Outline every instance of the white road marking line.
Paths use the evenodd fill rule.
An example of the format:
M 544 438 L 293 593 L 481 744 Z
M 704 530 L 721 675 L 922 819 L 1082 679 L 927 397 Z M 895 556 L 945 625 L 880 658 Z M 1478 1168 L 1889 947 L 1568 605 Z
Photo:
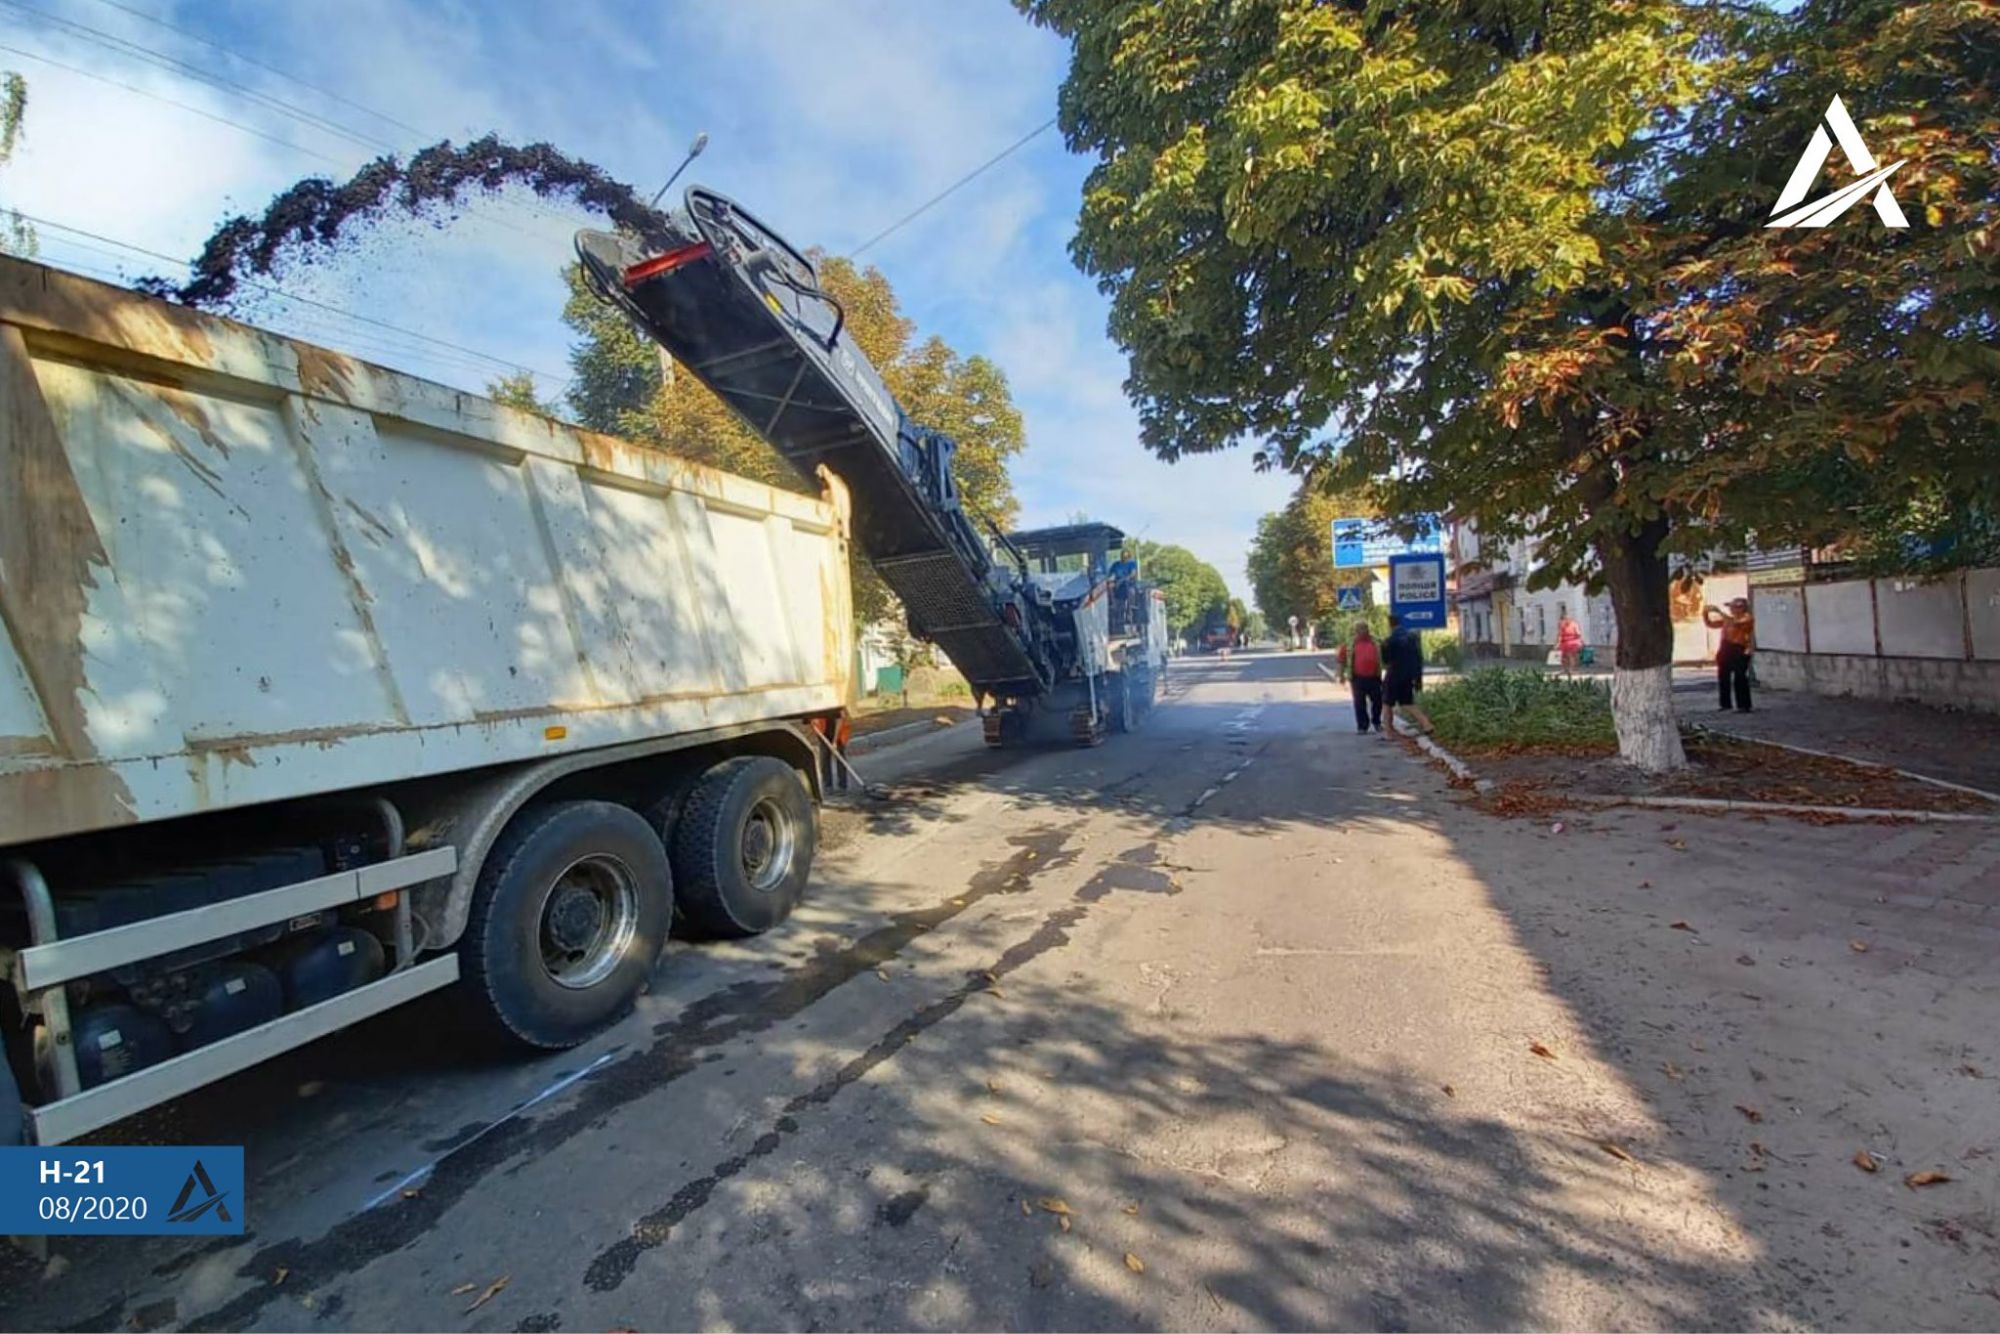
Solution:
M 445 1156 L 467 1147 L 497 1128 L 584 1078 L 612 1060 L 615 1053 L 606 1052 L 583 1068 L 557 1080 L 452 1148 Z M 430 1177 L 443 1159 L 439 1157 L 414 1170 L 363 1204 L 361 1212 L 372 1210 L 405 1190 L 419 1185 Z
M 1220 790 L 1219 786 L 1212 786 L 1204 791 L 1195 801 L 1194 806 L 1199 807 L 1217 794 Z

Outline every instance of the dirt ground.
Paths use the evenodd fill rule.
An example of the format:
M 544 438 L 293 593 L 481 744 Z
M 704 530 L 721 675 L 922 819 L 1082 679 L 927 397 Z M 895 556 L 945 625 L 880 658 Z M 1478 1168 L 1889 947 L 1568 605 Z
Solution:
M 1507 749 L 1466 747 L 1455 750 L 1478 774 L 1519 795 L 1669 796 L 2000 815 L 2000 806 L 1977 796 L 1904 777 L 1890 770 L 1794 752 L 1740 738 L 1696 735 L 1687 739 L 1689 769 L 1664 777 L 1651 777 L 1620 763 L 1611 751 L 1578 747 Z

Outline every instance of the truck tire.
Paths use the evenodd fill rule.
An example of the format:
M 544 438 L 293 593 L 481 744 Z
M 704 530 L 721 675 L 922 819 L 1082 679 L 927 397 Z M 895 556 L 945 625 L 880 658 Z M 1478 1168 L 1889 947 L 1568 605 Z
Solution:
M 816 821 L 811 796 L 799 774 L 789 764 L 768 756 L 742 756 L 725 761 L 706 772 L 689 796 L 674 833 L 673 855 L 682 909 L 689 925 L 700 934 L 727 939 L 763 933 L 787 918 L 803 895 L 816 846 Z
M 572 801 L 529 807 L 508 824 L 484 862 L 459 950 L 463 983 L 485 1027 L 502 1037 L 530 1047 L 563 1048 L 576 1045 L 624 1015 L 645 984 L 665 942 L 673 911 L 673 888 L 665 848 L 645 819 L 629 808 L 602 801 Z

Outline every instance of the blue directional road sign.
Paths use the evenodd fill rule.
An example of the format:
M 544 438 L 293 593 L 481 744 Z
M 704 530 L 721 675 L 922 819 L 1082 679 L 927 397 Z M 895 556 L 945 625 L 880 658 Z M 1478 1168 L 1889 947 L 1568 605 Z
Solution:
M 1433 553 L 1442 551 L 1443 525 L 1435 515 L 1421 515 L 1417 517 L 1418 537 L 1404 539 L 1386 531 L 1382 521 L 1364 518 L 1335 518 L 1331 523 L 1333 564 L 1337 569 L 1382 567 L 1395 555 L 1415 553 Z
M 1359 612 L 1364 610 L 1364 592 L 1360 586 L 1343 586 L 1337 590 L 1336 609 L 1342 612 Z
M 1390 612 L 1400 616 L 1404 625 L 1420 628 L 1441 628 L 1446 624 L 1444 556 L 1435 552 L 1389 556 Z

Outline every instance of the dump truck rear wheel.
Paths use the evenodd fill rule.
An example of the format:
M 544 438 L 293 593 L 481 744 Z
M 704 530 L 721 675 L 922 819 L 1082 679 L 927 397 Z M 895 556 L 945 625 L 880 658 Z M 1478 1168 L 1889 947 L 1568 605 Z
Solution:
M 562 1048 L 576 1045 L 622 1016 L 645 984 L 664 944 L 673 912 L 672 878 L 660 837 L 641 815 L 625 807 L 601 801 L 575 801 L 530 808 L 508 825 L 484 863 L 460 949 L 462 977 L 487 1028 L 527 1047 Z
M 816 817 L 810 794 L 796 769 L 769 756 L 743 756 L 724 761 L 705 774 L 689 796 L 674 833 L 673 854 L 683 912 L 690 927 L 704 935 L 739 938 L 760 933 L 785 921 L 802 897 L 816 847 Z

